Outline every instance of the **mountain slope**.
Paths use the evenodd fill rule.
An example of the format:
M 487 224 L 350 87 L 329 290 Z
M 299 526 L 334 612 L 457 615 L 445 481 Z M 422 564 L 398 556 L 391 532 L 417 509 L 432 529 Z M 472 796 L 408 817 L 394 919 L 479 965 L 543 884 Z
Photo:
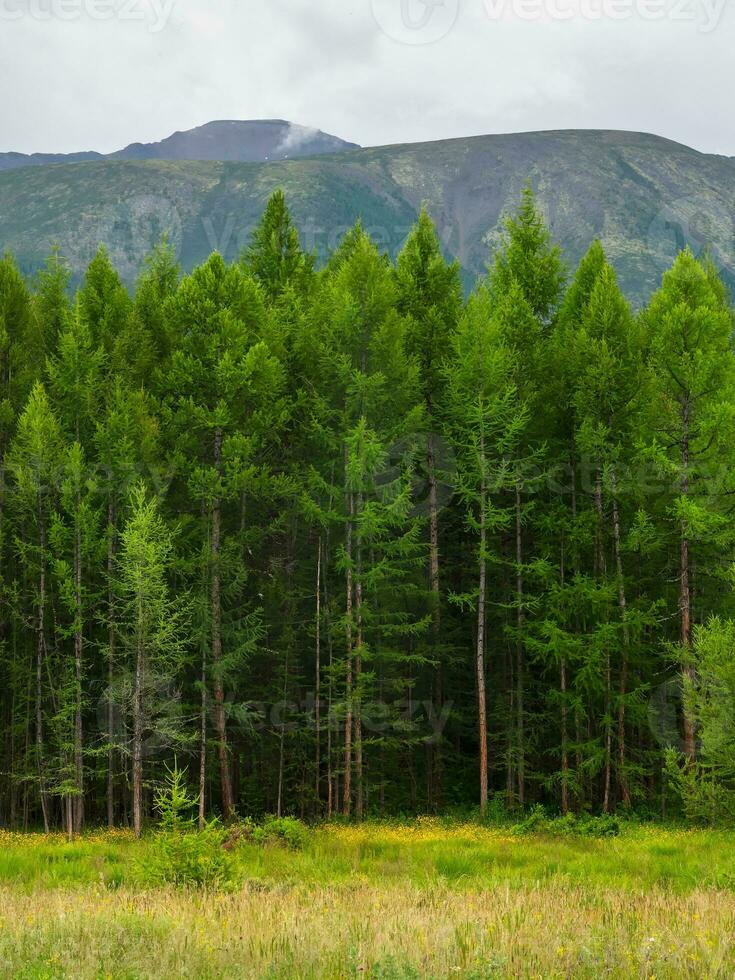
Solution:
M 469 284 L 482 271 L 499 237 L 502 218 L 517 202 L 523 185 L 530 180 L 571 266 L 597 235 L 602 240 L 628 294 L 639 303 L 651 293 L 678 249 L 689 243 L 698 252 L 707 245 L 728 281 L 735 282 L 735 161 L 708 155 L 654 136 L 619 132 L 563 131 L 484 137 L 347 151 L 337 155 L 264 164 L 215 162 L 97 161 L 0 173 L 0 247 L 10 247 L 28 273 L 38 267 L 53 244 L 58 243 L 79 276 L 100 242 L 106 243 L 127 280 L 133 280 L 147 252 L 163 231 L 168 232 L 186 269 L 217 248 L 230 259 L 242 249 L 272 189 L 283 186 L 307 247 L 326 255 L 337 243 L 342 233 L 359 217 L 386 251 L 397 252 L 421 204 L 425 203 L 436 222 L 447 252 L 460 260 Z
M 226 120 L 212 122 L 188 131 L 175 133 L 162 141 L 148 144 L 135 143 L 113 153 L 105 155 L 93 151 L 69 154 L 38 153 L 29 155 L 14 152 L 0 153 L 0 171 L 52 164 L 110 159 L 222 161 L 261 162 L 340 152 L 357 146 L 318 130 L 281 120 L 260 120 L 246 121 Z

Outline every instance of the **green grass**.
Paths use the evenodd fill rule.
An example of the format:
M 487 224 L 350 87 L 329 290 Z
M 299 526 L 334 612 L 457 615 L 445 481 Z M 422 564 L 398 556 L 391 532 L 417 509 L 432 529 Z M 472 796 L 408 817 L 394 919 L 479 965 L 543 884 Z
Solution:
M 625 825 L 620 836 L 606 839 L 544 833 L 517 836 L 507 828 L 488 828 L 469 823 L 420 820 L 410 824 L 369 823 L 362 826 L 328 825 L 312 831 L 302 850 L 242 843 L 235 852 L 239 884 L 221 893 L 141 887 L 133 871 L 155 845 L 152 837 L 137 843 L 123 832 L 90 834 L 70 844 L 61 837 L 0 834 L 0 976 L 28 978 L 112 978 L 116 980 L 161 977 L 571 977 L 727 977 L 735 975 L 735 833 Z

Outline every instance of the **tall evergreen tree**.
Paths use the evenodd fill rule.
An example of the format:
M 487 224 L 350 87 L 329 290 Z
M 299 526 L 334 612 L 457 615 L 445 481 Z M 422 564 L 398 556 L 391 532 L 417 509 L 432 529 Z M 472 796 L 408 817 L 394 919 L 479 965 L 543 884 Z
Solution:
M 508 457 L 529 422 L 528 408 L 520 401 L 513 379 L 512 351 L 504 344 L 501 332 L 492 314 L 492 302 L 488 291 L 482 287 L 470 300 L 456 336 L 454 355 L 448 374 L 448 400 L 450 424 L 458 455 L 458 493 L 466 509 L 466 526 L 472 537 L 477 571 L 477 586 L 453 598 L 461 607 L 473 609 L 476 617 L 475 654 L 480 780 L 479 803 L 483 815 L 488 806 L 489 760 L 486 679 L 488 600 L 488 569 L 498 562 L 497 535 L 508 527 L 511 514 L 497 501 L 512 483 L 512 472 L 508 466 Z
M 441 592 L 440 569 L 439 484 L 441 478 L 441 434 L 443 426 L 444 392 L 444 373 L 462 307 L 462 290 L 459 264 L 445 261 L 435 228 L 426 210 L 422 209 L 417 222 L 396 262 L 399 308 L 407 318 L 406 345 L 409 354 L 419 364 L 419 381 L 425 409 L 427 426 L 425 462 L 428 498 L 429 562 L 428 574 L 433 604 L 432 636 L 433 656 L 436 663 L 435 697 L 440 711 L 444 698 L 441 641 Z M 441 780 L 441 756 L 437 753 L 434 776 L 437 783 Z M 441 787 L 430 785 L 432 793 L 441 797 Z
M 644 314 L 644 324 L 649 340 L 647 397 L 650 405 L 650 435 L 648 454 L 658 467 L 662 480 L 674 489 L 663 496 L 665 511 L 659 515 L 678 553 L 674 578 L 678 583 L 679 652 L 684 676 L 689 682 L 695 677 L 696 667 L 692 653 L 693 625 L 716 608 L 717 573 L 722 564 L 717 554 L 728 553 L 732 539 L 723 493 L 728 492 L 733 464 L 734 379 L 735 357 L 732 348 L 732 318 L 721 284 L 688 250 L 680 254 Z M 696 756 L 695 722 L 686 712 L 684 720 L 685 753 L 690 760 Z M 695 586 L 698 598 L 696 615 L 692 604 Z
M 35 734 L 34 769 L 44 830 L 50 830 L 49 769 L 50 761 L 47 757 L 45 739 L 45 723 L 48 694 L 46 678 L 48 647 L 48 575 L 49 569 L 48 540 L 49 528 L 55 500 L 63 442 L 60 427 L 52 412 L 43 386 L 38 382 L 32 390 L 27 405 L 19 417 L 17 432 L 6 457 L 8 470 L 13 479 L 15 491 L 14 499 L 20 521 L 15 543 L 21 561 L 28 570 L 28 581 L 32 594 L 31 607 L 34 612 L 35 708 Z
M 210 674 L 214 697 L 214 714 L 223 816 L 229 820 L 235 808 L 227 733 L 225 686 L 237 667 L 242 638 L 223 651 L 222 577 L 229 548 L 222 549 L 223 505 L 232 498 L 234 488 L 228 467 L 229 457 L 241 454 L 245 441 L 254 439 L 280 422 L 277 394 L 281 384 L 280 367 L 260 337 L 266 314 L 259 286 L 237 266 L 228 267 L 217 253 L 207 263 L 184 280 L 167 308 L 170 322 L 177 330 L 174 352 L 163 383 L 174 436 L 178 439 L 178 450 L 186 461 L 188 495 L 204 507 L 199 549 L 207 554 L 208 610 L 210 637 L 205 647 L 211 654 Z
M 173 543 L 171 534 L 160 514 L 156 501 L 147 497 L 144 484 L 140 483 L 131 489 L 130 515 L 122 531 L 115 572 L 115 586 L 118 614 L 117 624 L 122 645 L 128 654 L 132 678 L 129 687 L 130 714 L 132 719 L 131 755 L 132 765 L 133 828 L 137 837 L 141 835 L 143 819 L 144 758 L 144 738 L 163 733 L 170 738 L 177 733 L 173 730 L 169 704 L 170 679 L 180 674 L 185 632 L 185 620 L 182 604 L 171 597 L 168 579 Z

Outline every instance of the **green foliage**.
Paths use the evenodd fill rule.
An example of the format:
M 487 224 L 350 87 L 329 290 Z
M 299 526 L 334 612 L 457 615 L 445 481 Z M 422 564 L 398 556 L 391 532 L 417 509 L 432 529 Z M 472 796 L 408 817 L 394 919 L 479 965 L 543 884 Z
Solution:
M 182 278 L 173 248 L 163 240 L 151 255 L 131 296 L 103 248 L 95 255 L 74 297 L 64 259 L 55 253 L 30 288 L 9 255 L 0 262 L 0 638 L 0 822 L 79 832 L 88 823 L 131 824 L 140 834 L 152 816 L 153 793 L 177 751 L 195 761 L 204 835 L 168 828 L 185 879 L 220 828 L 205 821 L 214 812 L 238 829 L 238 813 L 251 820 L 245 837 L 309 849 L 301 821 L 471 809 L 479 802 L 485 818 L 570 836 L 615 834 L 614 813 L 667 814 L 681 805 L 692 820 L 728 820 L 735 783 L 732 706 L 735 601 L 729 580 L 735 549 L 730 509 L 735 477 L 735 362 L 730 301 L 712 263 L 682 252 L 646 310 L 633 312 L 599 241 L 592 244 L 565 294 L 563 262 L 529 188 L 507 224 L 486 276 L 467 297 L 425 209 L 394 262 L 358 223 L 318 271 L 302 246 L 282 192 L 274 193 L 244 255 L 233 263 L 216 253 Z M 665 758 L 659 708 L 671 743 L 685 742 L 686 764 Z
M 296 850 L 302 850 L 309 839 L 309 832 L 307 827 L 300 821 L 292 817 L 283 817 L 267 816 L 261 825 L 253 825 L 252 830 L 252 840 L 261 845 L 282 844 L 291 849 Z
M 285 290 L 290 288 L 300 293 L 308 290 L 313 266 L 313 258 L 302 253 L 297 230 L 292 223 L 283 191 L 279 189 L 274 192 L 268 201 L 262 218 L 243 257 L 247 268 L 272 299 L 280 298 Z
M 550 232 L 538 208 L 532 189 L 528 185 L 523 191 L 521 204 L 517 211 L 506 219 L 504 237 L 489 273 L 489 285 L 495 299 L 506 295 L 513 286 L 517 286 L 539 323 L 546 326 L 552 323 L 556 314 L 565 278 L 560 249 L 552 244 Z
M 587 814 L 578 814 L 569 813 L 560 817 L 549 817 L 544 807 L 537 804 L 523 820 L 513 826 L 512 831 L 517 836 L 539 833 L 554 836 L 602 838 L 610 838 L 619 836 L 622 828 L 620 820 L 611 814 L 595 816 Z
M 150 852 L 137 864 L 137 876 L 148 886 L 167 884 L 185 887 L 224 888 L 236 883 L 237 876 L 233 855 L 223 847 L 228 832 L 214 818 L 199 830 L 192 814 L 199 801 L 190 795 L 186 783 L 186 772 L 175 766 L 167 771 L 166 783 L 155 792 L 155 808 L 159 817 L 159 827 L 154 835 Z

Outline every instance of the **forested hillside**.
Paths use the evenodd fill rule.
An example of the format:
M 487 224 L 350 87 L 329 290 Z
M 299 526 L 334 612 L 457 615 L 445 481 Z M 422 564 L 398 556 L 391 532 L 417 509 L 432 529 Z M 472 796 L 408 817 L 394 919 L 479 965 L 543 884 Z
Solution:
M 637 310 L 647 302 L 679 251 L 689 246 L 698 258 L 708 250 L 728 285 L 735 284 L 735 162 L 647 134 L 618 132 L 568 131 L 497 135 L 351 150 L 273 163 L 280 130 L 268 145 L 269 163 L 197 162 L 180 158 L 188 153 L 199 159 L 215 151 L 226 162 L 239 150 L 215 127 L 210 145 L 209 126 L 198 132 L 129 151 L 131 156 L 157 154 L 169 159 L 116 159 L 21 169 L 0 174 L 0 242 L 12 250 L 24 275 L 33 276 L 56 245 L 69 261 L 75 287 L 102 242 L 126 285 L 133 286 L 149 252 L 166 232 L 184 271 L 190 271 L 216 250 L 231 262 L 245 249 L 274 188 L 286 191 L 303 247 L 326 259 L 358 218 L 383 250 L 395 259 L 423 205 L 435 222 L 443 249 L 459 262 L 467 292 L 485 272 L 488 254 L 498 248 L 504 223 L 528 181 L 535 187 L 540 207 L 572 267 L 578 263 L 593 240 L 599 238 L 629 300 Z M 301 147 L 324 153 L 329 144 L 315 138 Z M 248 129 L 248 148 L 255 151 L 262 146 Z
M 357 224 L 320 267 L 302 248 L 281 192 L 274 194 L 246 249 L 230 264 L 216 253 L 183 277 L 169 244 L 158 245 L 130 294 L 104 249 L 98 250 L 73 297 L 65 257 L 54 252 L 38 276 L 25 280 L 9 253 L 0 261 L 0 562 L 0 824 L 13 827 L 142 826 L 151 814 L 152 790 L 175 758 L 199 792 L 200 814 L 368 815 L 545 803 L 555 810 L 707 814 L 731 812 L 733 643 L 733 492 L 735 488 L 735 367 L 730 299 L 713 263 L 682 251 L 646 308 L 634 315 L 599 242 L 569 271 L 528 190 L 486 260 L 489 272 L 465 300 L 459 266 L 446 261 L 433 224 L 424 211 L 394 263 Z

